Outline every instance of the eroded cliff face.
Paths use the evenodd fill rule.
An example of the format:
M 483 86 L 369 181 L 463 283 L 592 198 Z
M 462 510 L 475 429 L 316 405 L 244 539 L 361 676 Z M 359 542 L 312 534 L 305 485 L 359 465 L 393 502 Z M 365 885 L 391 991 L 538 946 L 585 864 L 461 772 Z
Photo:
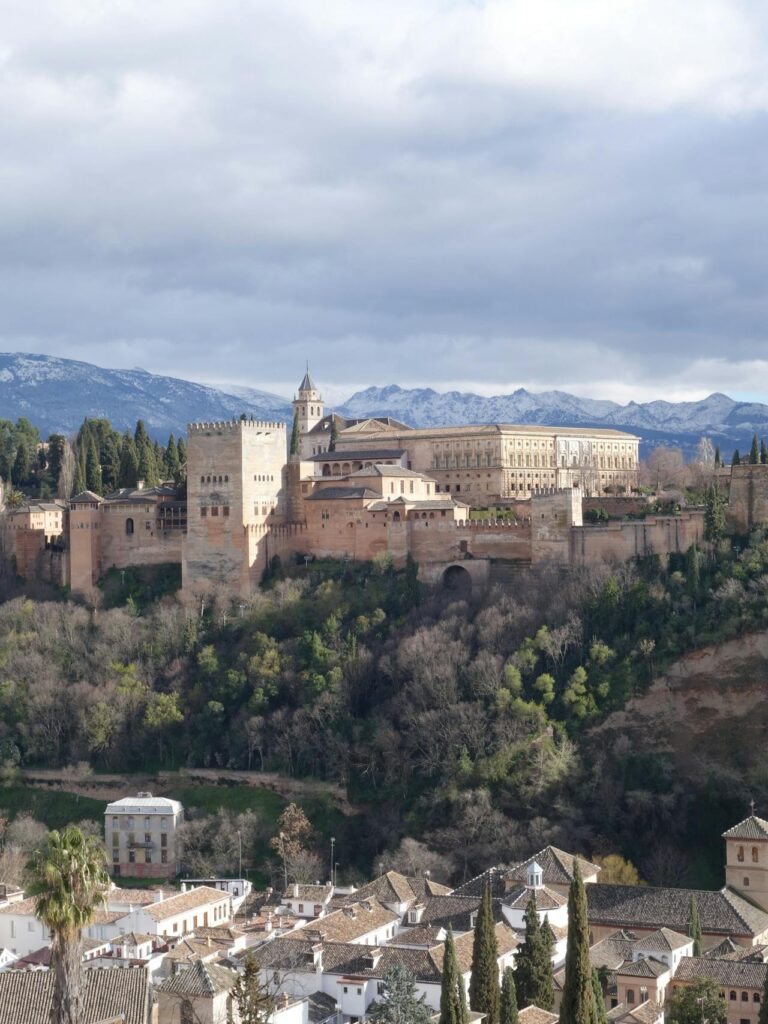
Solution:
M 683 777 L 701 773 L 702 759 L 738 770 L 754 770 L 768 755 L 768 630 L 715 646 L 705 647 L 685 656 L 671 666 L 665 674 L 657 678 L 646 693 L 629 701 L 623 709 L 612 714 L 592 732 L 592 741 L 611 743 L 622 734 L 628 735 L 636 748 L 669 752 Z

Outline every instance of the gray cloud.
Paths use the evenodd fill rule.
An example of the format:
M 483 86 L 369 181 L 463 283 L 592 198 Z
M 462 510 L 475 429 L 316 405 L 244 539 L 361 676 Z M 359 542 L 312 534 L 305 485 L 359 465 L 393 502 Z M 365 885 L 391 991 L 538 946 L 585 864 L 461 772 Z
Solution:
M 319 378 L 345 388 L 387 382 L 476 387 L 490 393 L 510 386 L 567 387 L 596 396 L 635 397 L 697 395 L 721 388 L 768 399 L 766 131 L 768 34 L 763 16 L 726 0 L 685 0 L 674 7 L 651 0 L 641 21 L 629 0 L 542 0 L 537 4 L 391 0 L 371 3 L 239 0 L 129 0 L 102 8 L 82 0 L 65 5 L 43 0 L 36 19 L 5 10 L 0 56 L 0 343 L 19 348 L 191 377 L 273 388 L 291 383 L 309 356 Z

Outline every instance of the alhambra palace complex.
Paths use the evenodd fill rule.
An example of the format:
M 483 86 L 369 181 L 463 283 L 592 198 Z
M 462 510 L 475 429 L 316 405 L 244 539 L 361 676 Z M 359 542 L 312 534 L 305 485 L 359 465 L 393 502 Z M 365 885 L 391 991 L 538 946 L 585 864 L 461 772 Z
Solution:
M 212 589 L 240 600 L 253 594 L 272 558 L 322 557 L 365 560 L 389 553 L 397 567 L 412 556 L 425 583 L 462 582 L 483 586 L 547 560 L 566 566 L 684 551 L 704 534 L 701 511 L 585 526 L 581 511 L 590 498 L 631 491 L 638 483 L 639 438 L 616 430 L 495 425 L 413 429 L 386 417 L 351 421 L 325 411 L 323 400 L 307 371 L 292 405 L 300 427 L 299 451 L 290 454 L 285 424 L 247 420 L 191 424 L 188 429 L 187 493 L 184 499 L 173 486 L 122 490 L 105 497 L 84 491 L 66 502 L 33 503 L 1 516 L 0 535 L 6 556 L 13 558 L 20 577 L 49 579 L 88 599 L 105 571 L 137 565 L 182 563 L 182 597 L 190 600 Z M 768 477 L 764 466 L 737 466 L 730 478 L 731 527 L 743 532 L 768 518 Z M 470 518 L 470 509 L 501 504 L 514 508 L 517 522 Z

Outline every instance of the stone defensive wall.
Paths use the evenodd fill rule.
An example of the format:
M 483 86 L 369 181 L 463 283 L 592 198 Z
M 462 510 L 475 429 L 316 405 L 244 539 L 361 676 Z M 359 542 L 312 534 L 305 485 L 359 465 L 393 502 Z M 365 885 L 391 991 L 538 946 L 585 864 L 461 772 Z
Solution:
M 674 552 L 684 553 L 695 542 L 701 544 L 704 537 L 704 511 L 691 511 L 672 516 L 648 517 L 644 520 L 620 522 L 572 528 L 570 535 L 570 564 L 581 565 L 598 562 L 619 562 L 652 555 L 664 556 Z

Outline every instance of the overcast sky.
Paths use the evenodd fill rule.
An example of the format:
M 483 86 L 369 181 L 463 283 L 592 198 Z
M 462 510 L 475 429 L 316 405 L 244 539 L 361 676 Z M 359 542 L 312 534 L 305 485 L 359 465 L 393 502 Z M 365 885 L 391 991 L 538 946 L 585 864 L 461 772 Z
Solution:
M 306 359 L 332 399 L 366 385 L 394 383 L 499 393 L 518 387 L 562 389 L 615 400 L 699 397 L 715 390 L 768 400 L 768 6 L 758 0 L 133 0 L 0 0 L 0 349 L 53 353 L 98 363 L 287 392 L 297 385 Z

